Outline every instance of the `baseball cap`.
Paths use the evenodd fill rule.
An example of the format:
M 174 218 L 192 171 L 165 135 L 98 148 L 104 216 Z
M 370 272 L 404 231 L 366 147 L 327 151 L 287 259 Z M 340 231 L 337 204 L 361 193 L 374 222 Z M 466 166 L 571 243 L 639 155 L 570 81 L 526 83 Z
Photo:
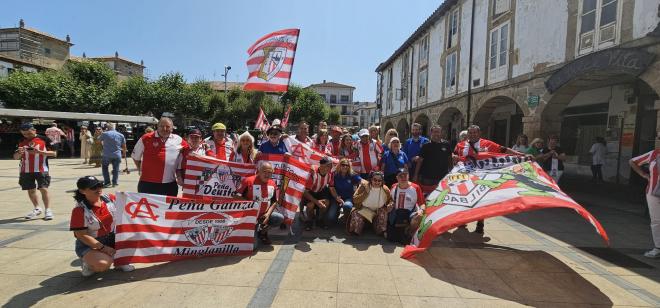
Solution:
M 219 123 L 215 123 L 212 127 L 212 130 L 226 130 L 226 126 L 222 123 L 218 122 Z
M 364 136 L 368 136 L 370 135 L 368 130 L 366 129 L 362 129 L 358 132 L 358 136 L 360 137 Z
M 333 126 L 331 130 L 331 131 L 335 132 L 342 133 L 342 129 L 338 126 Z
M 87 189 L 99 187 L 103 187 L 103 183 L 93 176 L 86 176 L 79 178 L 76 185 L 77 185 L 78 189 Z
M 28 122 L 21 124 L 19 129 L 23 131 L 34 129 L 35 129 L 33 124 L 31 122 Z
M 278 132 L 280 133 L 284 132 L 283 131 L 280 125 L 272 125 L 267 129 L 266 134 L 268 135 L 274 130 L 280 131 Z
M 321 164 L 319 165 L 325 165 L 331 163 L 330 159 L 329 158 L 324 156 L 324 157 L 320 159 L 319 163 Z
M 201 137 L 202 135 L 201 131 L 198 129 L 191 129 L 188 134 L 188 135 L 193 136 L 191 135 L 196 135 Z
M 403 173 L 407 174 L 409 173 L 408 169 L 404 168 L 399 168 L 396 172 L 396 176 L 398 176 L 398 175 Z

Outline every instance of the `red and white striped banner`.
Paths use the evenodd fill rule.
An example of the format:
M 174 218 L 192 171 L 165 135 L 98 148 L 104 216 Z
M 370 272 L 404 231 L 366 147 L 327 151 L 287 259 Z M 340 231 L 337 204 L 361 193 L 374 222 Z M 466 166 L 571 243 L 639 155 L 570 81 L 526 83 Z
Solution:
M 247 82 L 244 86 L 244 90 L 272 92 L 287 92 L 295 55 L 300 29 L 285 29 L 268 34 L 256 41 L 248 50 L 249 57 L 247 63 L 249 74 Z
M 231 162 L 206 156 L 190 155 L 188 158 L 184 175 L 183 192 L 183 197 L 188 198 L 197 198 L 201 197 L 208 198 L 231 198 L 234 194 L 240 185 L 241 179 L 255 174 L 256 168 L 255 164 L 250 164 Z
M 284 216 L 286 224 L 291 224 L 297 212 L 302 199 L 308 177 L 311 169 L 310 165 L 288 154 L 265 154 L 261 153 L 258 158 L 259 161 L 266 161 L 272 164 L 274 169 L 273 178 L 281 191 L 279 203 L 281 205 L 276 209 Z
M 260 111 L 257 119 L 255 123 L 255 129 L 258 129 L 264 132 L 270 127 L 270 125 L 264 112 L 262 108 L 260 106 Z
M 146 194 L 118 192 L 116 201 L 117 211 L 114 218 L 116 223 L 116 236 L 114 261 L 117 266 L 132 263 L 146 263 L 161 262 L 215 255 L 242 255 L 249 254 L 253 251 L 255 228 L 259 205 L 251 201 L 228 199 L 190 199 Z
M 288 124 L 290 112 L 291 112 L 291 105 L 288 105 L 287 111 L 285 112 L 283 117 L 281 121 L 281 124 L 282 128 L 286 128 Z

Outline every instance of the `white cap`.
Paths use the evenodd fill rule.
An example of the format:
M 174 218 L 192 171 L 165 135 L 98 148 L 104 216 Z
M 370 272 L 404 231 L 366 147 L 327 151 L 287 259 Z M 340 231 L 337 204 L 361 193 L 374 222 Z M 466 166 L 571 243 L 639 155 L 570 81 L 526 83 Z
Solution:
M 368 130 L 366 129 L 362 129 L 358 132 L 358 136 L 361 137 L 366 135 L 367 136 L 371 135 L 370 134 Z
M 281 125 L 281 120 L 279 119 L 274 119 L 271 124 L 272 125 Z

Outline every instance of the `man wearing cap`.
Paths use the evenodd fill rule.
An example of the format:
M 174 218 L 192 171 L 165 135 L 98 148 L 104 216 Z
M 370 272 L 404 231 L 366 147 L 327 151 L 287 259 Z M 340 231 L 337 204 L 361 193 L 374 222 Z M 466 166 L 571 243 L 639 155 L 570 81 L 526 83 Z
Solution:
M 326 230 L 328 227 L 324 220 L 326 212 L 329 208 L 331 195 L 335 201 L 339 196 L 334 192 L 329 189 L 332 181 L 332 163 L 328 157 L 323 157 L 320 161 L 320 165 L 317 167 L 312 169 L 308 178 L 307 179 L 306 188 L 303 196 L 306 202 L 304 211 L 306 215 L 305 230 L 310 231 L 312 228 L 315 218 L 315 210 L 318 208 L 319 214 L 316 218 L 318 218 L 317 224 Z
M 215 123 L 212 127 L 213 136 L 204 140 L 207 145 L 208 145 L 213 157 L 223 160 L 229 160 L 234 150 L 234 145 L 232 140 L 226 136 L 226 126 L 222 123 Z
M 112 164 L 113 171 L 112 172 L 112 188 L 118 185 L 119 170 L 122 158 L 126 156 L 127 149 L 126 146 L 126 140 L 123 134 L 116 131 L 114 123 L 107 123 L 106 128 L 107 130 L 103 132 L 99 138 L 101 140 L 103 148 L 102 153 L 102 170 L 104 181 L 104 187 L 108 187 L 111 185 L 109 171 L 109 165 Z
M 138 185 L 138 192 L 171 196 L 177 196 L 178 190 L 176 170 L 182 155 L 189 147 L 186 141 L 179 136 L 173 133 L 173 122 L 168 117 L 162 117 L 158 124 L 157 131 L 144 134 L 137 142 L 132 153 L 132 157 L 140 173 L 140 179 Z
M 341 142 L 342 129 L 338 126 L 333 126 L 330 132 L 331 138 L 329 144 L 330 142 L 330 151 L 332 156 L 334 157 L 338 157 L 339 155 L 340 146 Z
M 358 133 L 360 140 L 358 144 L 358 155 L 360 162 L 362 173 L 360 174 L 363 179 L 369 179 L 371 171 L 378 171 L 379 162 L 382 154 L 380 148 L 375 141 L 371 139 L 369 131 L 366 129 L 361 129 Z
M 50 181 L 48 161 L 48 157 L 57 157 L 57 152 L 52 149 L 46 137 L 37 136 L 35 127 L 30 123 L 25 123 L 20 126 L 20 131 L 24 139 L 19 142 L 18 147 L 13 156 L 14 159 L 20 160 L 19 170 L 20 168 L 19 183 L 22 189 L 27 191 L 29 198 L 33 205 L 33 210 L 24 217 L 27 219 L 33 219 L 41 215 L 42 211 L 40 207 L 36 191 L 37 189 L 40 191 L 45 210 L 44 220 L 53 220 L 53 214 L 50 205 L 48 190 Z
M 394 201 L 393 211 L 390 212 L 389 218 L 391 223 L 398 220 L 396 216 L 403 212 L 407 213 L 408 217 L 403 217 L 406 219 L 410 219 L 410 230 L 412 231 L 416 230 L 419 226 L 425 205 L 425 200 L 421 188 L 416 184 L 409 181 L 409 176 L 407 168 L 402 168 L 397 171 L 396 176 L 397 182 L 392 186 L 391 193 L 392 200 Z M 397 211 L 402 209 L 407 211 Z
M 284 143 L 281 139 L 282 133 L 283 131 L 281 125 L 271 125 L 266 132 L 268 139 L 267 141 L 262 143 L 259 147 L 259 153 L 268 154 L 284 154 L 288 151 Z

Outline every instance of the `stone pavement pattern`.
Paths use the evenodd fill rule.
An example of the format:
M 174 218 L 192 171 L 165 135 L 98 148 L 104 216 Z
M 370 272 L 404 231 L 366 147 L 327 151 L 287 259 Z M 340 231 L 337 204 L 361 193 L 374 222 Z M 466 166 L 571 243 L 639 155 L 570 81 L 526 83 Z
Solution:
M 519 214 L 487 220 L 485 238 L 460 231 L 443 235 L 432 248 L 411 262 L 398 258 L 402 248 L 368 233 L 361 238 L 347 237 L 341 229 L 307 232 L 294 240 L 283 233 L 275 236 L 275 243 L 271 249 L 263 248 L 250 257 L 215 257 L 160 264 L 137 264 L 133 273 L 113 271 L 86 278 L 80 276 L 80 263 L 73 251 L 74 238 L 68 230 L 68 222 L 73 202 L 69 190 L 74 189 L 76 179 L 83 175 L 101 175 L 100 169 L 79 165 L 80 160 L 58 159 L 51 161 L 53 181 L 50 189 L 56 217 L 53 221 L 34 220 L 26 221 L 22 218 L 31 208 L 26 195 L 17 185 L 17 161 L 0 160 L 0 291 L 0 304 L 8 307 L 135 306 L 218 307 L 471 307 L 512 306 L 567 307 L 660 306 L 660 260 L 649 260 L 639 256 L 651 243 L 647 218 L 601 206 L 586 206 L 604 225 L 612 240 L 612 249 L 606 249 L 593 228 L 574 213 L 561 209 Z M 137 171 L 121 176 L 119 190 L 133 191 L 137 184 Z

